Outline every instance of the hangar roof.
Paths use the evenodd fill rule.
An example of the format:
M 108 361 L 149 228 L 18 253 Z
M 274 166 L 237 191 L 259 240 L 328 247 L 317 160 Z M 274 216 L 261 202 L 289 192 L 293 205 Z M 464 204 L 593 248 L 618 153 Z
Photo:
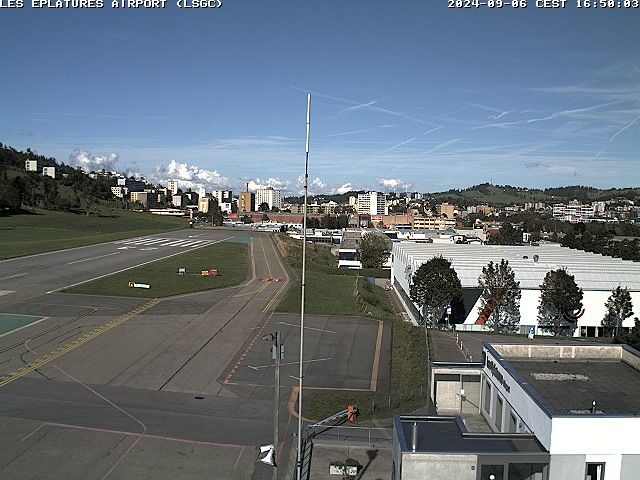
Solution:
M 584 291 L 610 291 L 617 286 L 625 287 L 632 291 L 640 291 L 640 263 L 567 248 L 556 244 L 541 244 L 537 246 L 515 246 L 401 242 L 393 245 L 393 263 L 399 262 L 403 265 L 410 264 L 414 271 L 423 263 L 436 256 L 442 256 L 451 262 L 459 277 L 463 287 L 476 288 L 482 269 L 491 261 L 499 263 L 502 258 L 508 261 L 523 289 L 538 289 L 548 271 L 564 267 L 575 278 L 576 282 Z

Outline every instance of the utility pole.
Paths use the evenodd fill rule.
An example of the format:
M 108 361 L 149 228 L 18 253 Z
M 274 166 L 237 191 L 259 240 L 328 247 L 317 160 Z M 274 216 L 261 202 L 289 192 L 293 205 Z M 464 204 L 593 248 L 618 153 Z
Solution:
M 280 382 L 280 364 L 284 354 L 284 345 L 281 344 L 281 334 L 279 330 L 274 333 L 270 333 L 262 337 L 262 340 L 274 342 L 272 344 L 272 357 L 275 361 L 275 368 L 274 381 L 275 385 L 274 394 L 274 436 L 273 443 L 274 455 L 277 454 L 279 439 L 279 404 Z M 273 480 L 278 480 L 277 465 L 277 456 L 276 459 L 272 476 Z

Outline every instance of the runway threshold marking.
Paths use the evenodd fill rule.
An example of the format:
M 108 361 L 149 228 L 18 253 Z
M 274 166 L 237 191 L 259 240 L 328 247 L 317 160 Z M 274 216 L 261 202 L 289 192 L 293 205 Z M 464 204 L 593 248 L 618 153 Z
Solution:
M 154 299 L 121 316 L 96 328 L 90 332 L 77 337 L 66 344 L 30 362 L 21 368 L 1 377 L 0 378 L 0 388 L 42 367 L 103 334 L 124 323 L 134 317 L 160 303 L 163 299 Z

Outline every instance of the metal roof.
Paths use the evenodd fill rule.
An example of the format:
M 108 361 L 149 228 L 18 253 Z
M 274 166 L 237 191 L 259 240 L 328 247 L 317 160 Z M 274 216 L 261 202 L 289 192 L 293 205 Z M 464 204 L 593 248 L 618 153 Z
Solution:
M 411 264 L 414 270 L 427 261 L 436 256 L 442 256 L 451 262 L 459 277 L 463 287 L 477 287 L 479 277 L 483 268 L 491 261 L 499 263 L 503 258 L 508 261 L 522 289 L 538 289 L 548 271 L 562 268 L 575 277 L 576 282 L 583 290 L 610 291 L 617 286 L 625 287 L 632 291 L 640 291 L 640 263 L 567 248 L 556 244 L 542 244 L 538 246 L 518 246 L 450 244 L 443 243 L 421 244 L 403 242 L 393 244 L 394 262 L 399 261 L 405 264 Z M 534 262 L 534 255 L 539 256 Z

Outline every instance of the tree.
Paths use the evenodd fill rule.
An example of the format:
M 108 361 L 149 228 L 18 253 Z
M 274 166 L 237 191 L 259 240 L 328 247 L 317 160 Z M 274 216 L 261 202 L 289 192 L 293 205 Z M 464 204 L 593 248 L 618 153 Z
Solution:
M 481 308 L 487 316 L 485 325 L 496 331 L 505 332 L 517 332 L 520 321 L 520 301 L 521 297 L 520 284 L 515 279 L 515 273 L 504 258 L 499 264 L 491 262 L 482 269 L 482 273 L 478 280 L 479 286 L 482 290 L 481 299 Z
M 422 310 L 426 307 L 432 318 L 431 323 L 437 324 L 437 315 L 442 313 L 443 309 L 455 299 L 461 297 L 461 283 L 455 271 L 448 260 L 440 256 L 433 258 L 420 266 L 413 276 L 410 288 L 410 294 L 411 300 L 417 304 Z
M 578 287 L 575 281 L 574 276 L 569 274 L 563 267 L 559 269 L 550 271 L 546 274 L 542 284 L 540 285 L 541 293 L 538 317 L 540 327 L 554 328 L 557 335 L 561 333 L 561 330 L 568 330 L 572 333 L 575 328 L 578 319 L 581 314 L 583 293 L 582 289 Z
M 617 286 L 612 292 L 605 305 L 607 311 L 601 323 L 605 330 L 618 337 L 620 327 L 625 320 L 633 315 L 633 308 L 630 295 L 628 289 Z
M 382 234 L 373 232 L 368 232 L 363 235 L 358 244 L 360 259 L 364 268 L 381 268 L 387 259 L 391 251 L 392 243 L 389 238 Z
M 261 202 L 258 207 L 258 211 L 263 212 L 267 212 L 270 210 L 269 206 L 267 202 Z
M 506 222 L 501 225 L 498 233 L 489 239 L 488 243 L 492 244 L 505 245 L 522 245 L 522 230 L 513 227 L 511 223 Z

